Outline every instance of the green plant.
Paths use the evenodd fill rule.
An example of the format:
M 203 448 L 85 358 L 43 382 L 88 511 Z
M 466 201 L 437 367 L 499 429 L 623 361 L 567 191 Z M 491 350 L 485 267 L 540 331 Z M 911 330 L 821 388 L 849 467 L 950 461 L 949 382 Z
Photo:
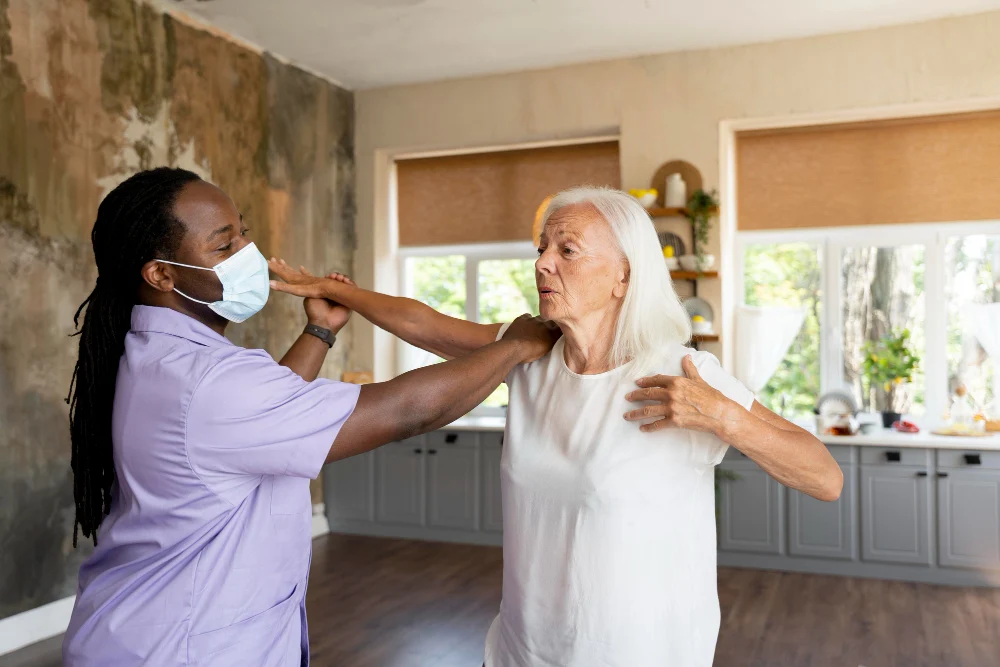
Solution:
M 876 398 L 880 393 L 885 396 L 885 411 L 905 413 L 909 406 L 904 384 L 911 382 L 913 375 L 919 364 L 919 357 L 911 346 L 910 331 L 904 328 L 886 335 L 877 341 L 869 341 L 864 344 L 863 349 L 862 373 L 867 381 L 872 410 L 876 410 L 877 402 Z
M 715 190 L 707 191 L 700 189 L 694 191 L 689 199 L 685 214 L 692 224 L 693 248 L 699 270 L 704 266 L 704 259 L 708 246 L 711 223 L 718 213 L 718 202 Z

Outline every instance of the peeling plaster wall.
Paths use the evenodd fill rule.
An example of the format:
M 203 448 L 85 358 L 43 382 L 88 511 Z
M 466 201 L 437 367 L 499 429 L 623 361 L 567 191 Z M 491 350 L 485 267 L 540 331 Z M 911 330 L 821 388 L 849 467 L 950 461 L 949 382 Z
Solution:
M 0 619 L 75 593 L 77 568 L 90 549 L 71 547 L 73 510 L 66 394 L 77 351 L 71 316 L 92 287 L 96 275 L 89 235 L 100 199 L 136 170 L 167 164 L 191 169 L 225 189 L 240 207 L 261 250 L 322 271 L 350 271 L 354 246 L 353 94 L 218 35 L 178 21 L 134 0 L 0 0 L 0 275 L 4 281 L 0 296 Z M 233 342 L 282 354 L 306 323 L 299 300 L 274 297 L 261 315 L 230 329 Z M 351 342 L 346 328 L 322 373 L 335 378 L 351 361 Z

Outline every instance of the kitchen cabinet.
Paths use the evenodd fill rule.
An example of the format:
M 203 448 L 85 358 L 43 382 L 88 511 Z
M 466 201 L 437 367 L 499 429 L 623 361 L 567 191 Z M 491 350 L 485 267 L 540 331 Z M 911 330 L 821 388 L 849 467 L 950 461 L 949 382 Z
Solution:
M 501 483 L 502 434 L 484 434 L 482 448 L 482 471 L 481 475 L 482 489 L 482 530 L 500 533 L 503 527 Z
M 326 510 L 328 518 L 333 521 L 371 521 L 375 520 L 374 509 L 374 462 L 375 456 L 373 452 L 368 452 L 328 464 L 324 469 L 323 481 Z
M 873 448 L 862 451 L 861 481 L 862 533 L 862 559 L 868 561 L 929 565 L 931 561 L 930 537 L 930 479 L 928 453 L 924 450 L 896 450 Z
M 840 498 L 833 502 L 823 502 L 795 490 L 788 490 L 789 555 L 850 560 L 855 556 L 857 527 L 855 519 L 855 484 L 856 468 L 852 461 L 852 451 L 846 446 L 832 452 L 840 465 L 845 480 Z
M 389 444 L 375 451 L 377 500 L 377 521 L 389 524 L 414 525 L 424 525 L 424 448 L 423 439 L 418 437 L 398 443 Z
M 459 444 L 452 437 L 458 434 L 446 434 L 444 438 L 433 437 L 439 434 L 429 434 L 426 448 L 428 519 L 428 525 L 436 527 L 473 530 L 477 528 L 478 512 L 477 494 L 478 450 L 473 446 Z
M 719 550 L 726 551 L 769 553 L 776 554 L 781 552 L 781 518 L 783 511 L 783 497 L 781 485 L 767 474 L 750 459 L 732 448 L 719 468 L 733 472 L 739 478 L 732 480 L 727 479 L 720 482 L 720 531 L 718 537 Z
M 1000 452 L 939 452 L 937 478 L 939 563 L 947 567 L 1000 570 Z

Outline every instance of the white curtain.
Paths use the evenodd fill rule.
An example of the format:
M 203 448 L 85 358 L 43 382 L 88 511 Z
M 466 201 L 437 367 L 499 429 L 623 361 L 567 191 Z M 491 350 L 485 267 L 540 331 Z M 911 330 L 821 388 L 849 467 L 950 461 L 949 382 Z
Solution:
M 968 318 L 972 332 L 988 355 L 995 361 L 1000 361 L 1000 302 L 990 304 L 975 304 L 968 307 Z
M 806 311 L 802 308 L 780 307 L 758 307 L 742 306 L 737 309 L 736 324 L 735 365 L 737 378 L 752 391 L 757 393 L 765 386 L 781 362 L 798 333 L 805 319 Z

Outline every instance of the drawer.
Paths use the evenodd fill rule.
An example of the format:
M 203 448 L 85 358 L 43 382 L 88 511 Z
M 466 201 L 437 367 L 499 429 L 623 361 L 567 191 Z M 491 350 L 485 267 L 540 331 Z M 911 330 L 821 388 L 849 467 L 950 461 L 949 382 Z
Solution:
M 872 465 L 905 466 L 914 466 L 927 467 L 930 463 L 929 450 L 913 448 L 887 447 L 875 447 L 861 446 L 861 464 Z
M 476 433 L 468 431 L 458 431 L 440 430 L 426 434 L 427 444 L 428 448 L 463 447 L 474 447 L 476 443 Z
M 845 445 L 829 445 L 828 449 L 830 453 L 837 462 L 843 464 L 850 464 L 856 462 L 855 455 L 855 449 L 853 446 Z
M 491 446 L 495 447 L 502 446 L 505 434 L 502 432 L 479 432 L 480 445 L 485 446 Z
M 937 462 L 939 468 L 966 469 L 973 470 L 977 469 L 1000 470 L 1000 451 L 983 451 L 971 450 L 937 450 Z

